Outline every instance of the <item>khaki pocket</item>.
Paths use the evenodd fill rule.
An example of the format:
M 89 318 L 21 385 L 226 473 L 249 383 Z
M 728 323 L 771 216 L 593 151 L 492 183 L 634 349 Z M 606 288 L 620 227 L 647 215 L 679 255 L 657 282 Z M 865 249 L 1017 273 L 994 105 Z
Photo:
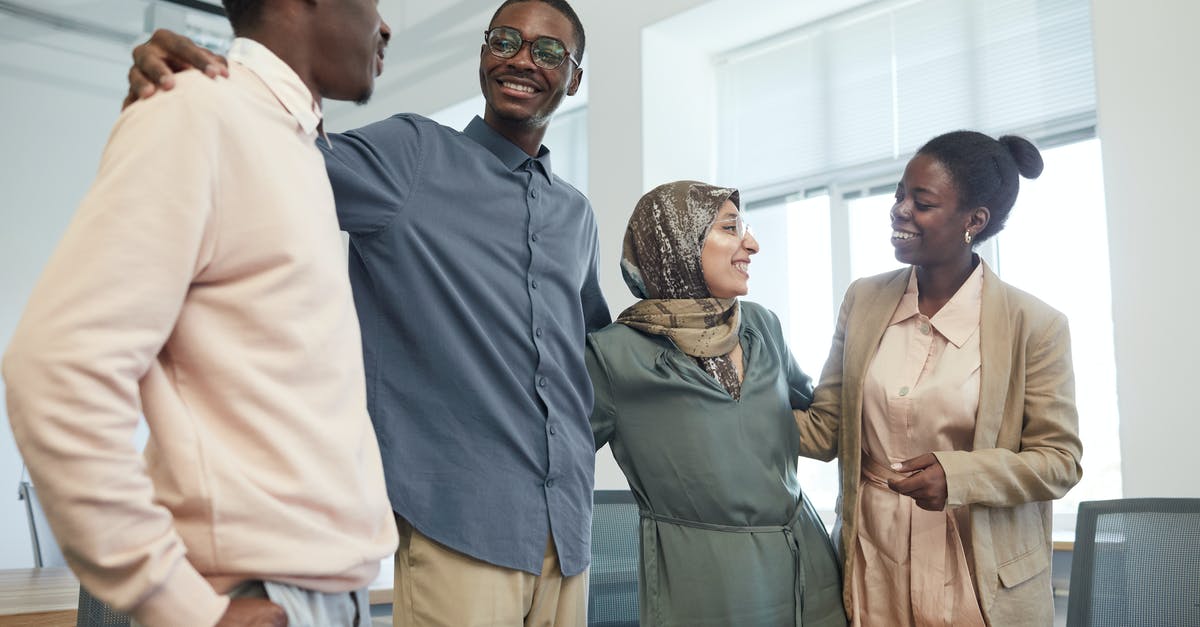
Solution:
M 1022 555 L 999 566 L 997 572 L 1001 582 L 1005 588 L 1011 588 L 1032 578 L 1045 570 L 1049 567 L 1049 557 L 1045 548 L 1038 547 Z

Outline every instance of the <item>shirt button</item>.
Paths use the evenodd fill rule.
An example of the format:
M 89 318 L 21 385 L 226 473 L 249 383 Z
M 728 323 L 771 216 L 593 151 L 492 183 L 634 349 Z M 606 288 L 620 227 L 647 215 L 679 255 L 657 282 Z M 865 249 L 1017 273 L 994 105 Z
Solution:
M 925 335 L 929 335 L 931 331 L 931 327 L 929 323 L 922 323 L 920 326 L 920 332 Z
M 549 431 L 552 436 L 556 435 L 557 431 L 555 426 L 551 425 L 549 429 Z
M 538 383 L 539 387 L 545 388 L 548 384 L 548 381 L 546 377 L 540 377 Z
M 535 336 L 538 337 L 542 337 L 543 333 L 543 328 L 539 327 L 535 329 Z
M 533 289 L 538 289 L 539 284 L 537 280 L 536 279 L 531 281 L 531 285 Z
M 531 190 L 530 195 L 532 198 L 536 198 L 537 196 L 537 191 L 535 190 Z
M 534 233 L 531 237 L 532 242 L 536 242 L 540 239 L 539 238 L 538 234 Z
M 554 484 L 554 479 L 550 478 L 552 479 L 547 479 L 545 482 L 545 487 L 548 488 L 553 488 Z
M 907 396 L 910 390 L 908 386 L 900 387 L 899 394 L 902 397 Z

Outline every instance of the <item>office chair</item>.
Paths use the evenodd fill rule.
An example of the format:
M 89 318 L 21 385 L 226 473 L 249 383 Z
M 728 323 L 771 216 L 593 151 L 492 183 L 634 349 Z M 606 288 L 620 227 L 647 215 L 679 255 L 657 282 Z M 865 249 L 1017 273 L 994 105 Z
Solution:
M 130 627 L 130 617 L 115 610 L 90 594 L 81 586 L 79 592 L 79 598 L 76 627 Z
M 1200 625 L 1200 499 L 1172 498 L 1139 498 L 1081 502 L 1078 512 L 1068 602 L 1067 627 L 1125 627 L 1137 625 Z
M 594 492 L 594 500 L 588 608 L 588 627 L 637 627 L 639 623 L 638 580 L 640 544 L 640 524 L 638 508 L 629 490 L 599 490 Z
M 19 485 L 19 499 L 25 500 L 35 563 L 36 568 L 66 566 L 65 560 L 47 522 L 34 486 L 28 481 L 21 481 Z M 114 610 L 80 587 L 76 627 L 128 627 L 131 621 L 128 617 Z
M 47 521 L 39 501 L 35 487 L 28 481 L 23 480 L 19 483 L 18 492 L 18 499 L 24 501 L 28 522 L 35 567 L 39 568 L 48 567 L 59 567 L 66 566 L 65 560 Z

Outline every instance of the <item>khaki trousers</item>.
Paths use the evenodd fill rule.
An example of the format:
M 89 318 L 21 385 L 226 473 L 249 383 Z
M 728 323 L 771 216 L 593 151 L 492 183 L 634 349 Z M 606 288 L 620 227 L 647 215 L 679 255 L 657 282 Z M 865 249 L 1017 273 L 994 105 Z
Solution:
M 588 577 L 586 572 L 572 577 L 562 577 L 553 541 L 548 539 L 541 575 L 535 575 L 490 564 L 470 557 L 439 544 L 417 531 L 405 519 L 396 516 L 400 540 L 395 561 L 393 627 L 586 627 Z

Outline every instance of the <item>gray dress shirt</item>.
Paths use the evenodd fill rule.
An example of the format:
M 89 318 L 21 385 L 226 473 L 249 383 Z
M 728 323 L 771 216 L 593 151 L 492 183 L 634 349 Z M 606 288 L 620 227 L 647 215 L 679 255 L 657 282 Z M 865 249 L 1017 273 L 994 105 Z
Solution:
M 402 114 L 322 142 L 342 229 L 350 234 L 350 275 L 362 331 L 369 409 L 379 441 L 392 507 L 421 533 L 446 546 L 495 565 L 539 574 L 548 536 L 552 532 L 564 576 L 579 574 L 588 566 L 595 448 L 588 420 L 594 397 L 583 359 L 586 334 L 611 320 L 597 280 L 597 226 L 587 198 L 553 173 L 546 147 L 533 159 L 477 118 L 461 133 L 417 115 Z

